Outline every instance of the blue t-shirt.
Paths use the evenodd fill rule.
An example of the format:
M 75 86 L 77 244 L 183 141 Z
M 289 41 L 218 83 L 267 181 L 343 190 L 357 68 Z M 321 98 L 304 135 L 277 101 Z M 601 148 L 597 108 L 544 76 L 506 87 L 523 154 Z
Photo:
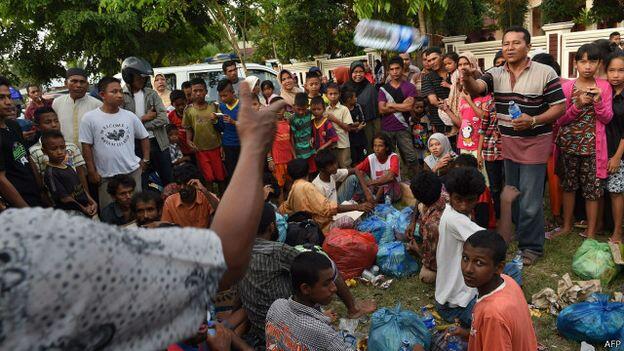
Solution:
M 222 146 L 240 146 L 239 138 L 237 132 L 236 126 L 230 123 L 225 123 L 221 117 L 218 122 L 222 128 L 223 132 L 222 137 Z M 232 120 L 237 120 L 239 108 L 239 101 L 236 102 L 231 110 L 225 103 L 219 103 L 219 110 L 224 114 L 229 116 Z

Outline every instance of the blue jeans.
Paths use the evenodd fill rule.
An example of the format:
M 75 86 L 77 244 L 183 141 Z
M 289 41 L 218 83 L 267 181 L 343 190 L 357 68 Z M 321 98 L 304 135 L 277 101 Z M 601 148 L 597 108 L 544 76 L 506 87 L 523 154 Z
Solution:
M 512 210 L 513 219 L 516 226 L 516 237 L 521 251 L 528 251 L 539 256 L 543 255 L 544 238 L 544 218 L 543 207 L 544 185 L 546 174 L 547 164 L 520 164 L 510 160 L 505 160 L 504 163 L 505 180 L 506 184 L 517 188 L 521 193 L 513 205 Z
M 362 200 L 364 196 L 364 193 L 360 183 L 356 175 L 349 175 L 343 182 L 337 190 L 338 205 L 344 201 L 348 201 L 353 199 L 354 195 L 358 194 Z M 401 197 L 400 187 L 394 182 L 387 185 L 388 192 L 393 202 L 398 201 Z M 365 179 L 369 180 L 369 176 L 365 176 Z M 374 192 L 372 196 L 375 196 Z
M 442 318 L 446 321 L 450 323 L 454 323 L 455 319 L 459 319 L 463 327 L 469 328 L 471 326 L 472 318 L 472 312 L 476 303 L 476 296 L 469 303 L 466 307 L 455 307 L 453 308 L 448 306 L 448 303 L 442 305 L 437 302 L 435 304 L 436 309 Z

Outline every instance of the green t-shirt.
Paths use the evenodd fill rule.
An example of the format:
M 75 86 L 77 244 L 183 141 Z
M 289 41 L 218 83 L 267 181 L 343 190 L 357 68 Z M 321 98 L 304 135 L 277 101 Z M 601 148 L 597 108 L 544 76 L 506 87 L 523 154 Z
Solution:
M 314 155 L 315 151 L 311 144 L 312 134 L 312 116 L 308 113 L 300 117 L 298 114 L 293 114 L 290 118 L 291 131 L 293 132 L 294 146 L 296 157 L 300 159 L 307 159 Z
M 220 133 L 215 129 L 219 119 L 211 120 L 211 114 L 217 112 L 217 107 L 213 104 L 208 104 L 205 108 L 199 109 L 197 107 L 191 106 L 184 111 L 183 122 L 183 127 L 190 127 L 193 131 L 193 142 L 200 151 L 212 150 L 221 146 L 221 138 Z

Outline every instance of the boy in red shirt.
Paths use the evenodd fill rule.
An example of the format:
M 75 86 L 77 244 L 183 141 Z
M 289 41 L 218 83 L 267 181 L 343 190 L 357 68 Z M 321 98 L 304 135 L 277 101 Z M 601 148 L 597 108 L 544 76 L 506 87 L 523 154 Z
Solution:
M 478 299 L 473 311 L 473 317 L 470 333 L 460 328 L 454 333 L 467 337 L 469 342 L 468 351 L 488 351 L 492 350 L 503 351 L 532 351 L 537 350 L 537 340 L 526 300 L 520 286 L 509 276 L 501 274 L 505 265 L 505 257 L 507 250 L 507 246 L 503 238 L 498 233 L 491 231 L 483 230 L 475 233 L 466 240 L 463 249 L 461 265 L 462 271 L 466 285 L 478 289 Z
M 338 136 L 334 127 L 325 114 L 325 102 L 321 96 L 316 96 L 311 99 L 310 110 L 313 116 L 313 147 L 317 152 L 321 150 L 334 148 L 338 141 Z
M 193 154 L 193 150 L 188 146 L 186 136 L 186 130 L 183 125 L 184 110 L 186 109 L 187 105 L 187 101 L 185 93 L 181 90 L 173 90 L 170 95 L 170 100 L 172 105 L 175 109 L 168 113 L 168 117 L 170 124 L 175 125 L 178 131 L 178 144 L 181 150 L 184 155 L 188 155 Z

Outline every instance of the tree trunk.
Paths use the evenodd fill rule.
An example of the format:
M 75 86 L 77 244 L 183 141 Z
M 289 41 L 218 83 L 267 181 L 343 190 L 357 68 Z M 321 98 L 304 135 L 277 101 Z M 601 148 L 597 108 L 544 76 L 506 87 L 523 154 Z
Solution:
M 427 32 L 426 24 L 426 20 L 424 12 L 424 8 L 423 10 L 422 8 L 418 10 L 418 14 L 419 28 L 421 35 L 425 35 Z
M 215 2 L 212 2 L 213 7 L 208 9 L 209 13 L 214 20 L 221 25 L 221 27 L 225 30 L 227 39 L 230 43 L 235 52 L 240 59 L 246 76 L 247 74 L 247 69 L 245 61 L 239 46 L 238 45 L 236 33 L 234 32 L 230 26 L 223 10 L 221 6 Z

